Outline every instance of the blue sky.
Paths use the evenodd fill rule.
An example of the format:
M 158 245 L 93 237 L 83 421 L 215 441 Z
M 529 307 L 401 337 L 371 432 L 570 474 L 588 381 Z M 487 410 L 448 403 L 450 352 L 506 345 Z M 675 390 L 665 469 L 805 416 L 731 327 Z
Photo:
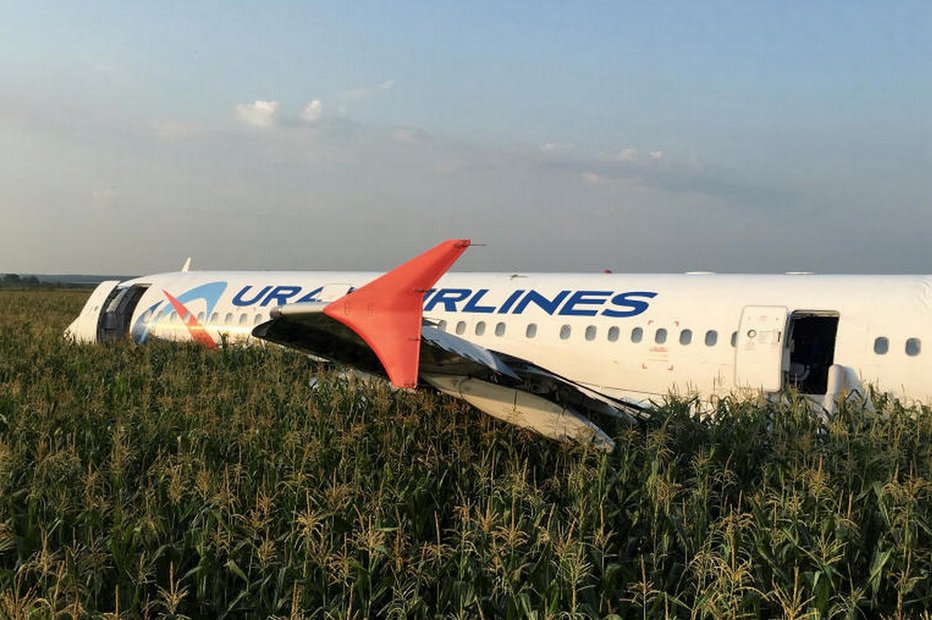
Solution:
M 174 269 L 189 255 L 199 268 L 386 269 L 447 237 L 470 237 L 487 245 L 468 252 L 460 267 L 475 270 L 761 271 L 930 272 L 932 225 L 932 2 L 402 2 L 28 3 L 4 6 L 0 23 L 0 272 L 143 273 Z

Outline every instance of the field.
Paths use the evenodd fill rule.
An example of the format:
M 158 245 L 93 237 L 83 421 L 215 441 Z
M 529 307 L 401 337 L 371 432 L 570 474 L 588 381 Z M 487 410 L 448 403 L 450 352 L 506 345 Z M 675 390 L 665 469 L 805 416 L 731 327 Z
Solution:
M 824 425 L 796 401 L 780 405 L 722 401 L 713 420 L 702 421 L 686 402 L 665 405 L 641 428 L 598 422 L 617 436 L 619 448 L 610 455 L 559 445 L 508 427 L 448 398 L 343 383 L 297 355 L 273 348 L 208 350 L 162 343 L 84 347 L 65 343 L 60 335 L 82 306 L 86 293 L 1 291 L 0 296 L 0 618 L 103 617 L 450 617 L 799 618 L 926 617 L 932 596 L 932 414 L 880 399 L 875 412 L 846 406 Z M 322 381 L 314 391 L 308 380 L 317 373 Z

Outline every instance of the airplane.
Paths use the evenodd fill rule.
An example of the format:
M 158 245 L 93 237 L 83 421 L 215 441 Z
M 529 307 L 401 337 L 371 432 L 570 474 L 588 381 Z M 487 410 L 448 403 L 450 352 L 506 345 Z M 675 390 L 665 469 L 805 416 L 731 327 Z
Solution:
M 803 273 L 768 275 L 576 273 L 449 273 L 449 269 L 471 243 L 466 239 L 450 239 L 384 274 L 361 272 L 249 272 L 189 271 L 190 258 L 181 271 L 100 283 L 65 334 L 79 343 L 104 342 L 129 337 L 138 344 L 151 339 L 192 340 L 214 349 L 224 343 L 270 342 L 386 378 L 397 388 L 427 386 L 466 401 L 487 414 L 554 439 L 580 441 L 611 451 L 615 442 L 588 417 L 606 415 L 629 420 L 647 414 L 653 405 L 676 393 L 708 402 L 732 394 L 780 398 L 790 387 L 831 413 L 839 398 L 851 393 L 866 395 L 867 384 L 906 401 L 932 401 L 932 357 L 922 350 L 922 337 L 932 338 L 932 276 L 818 275 Z

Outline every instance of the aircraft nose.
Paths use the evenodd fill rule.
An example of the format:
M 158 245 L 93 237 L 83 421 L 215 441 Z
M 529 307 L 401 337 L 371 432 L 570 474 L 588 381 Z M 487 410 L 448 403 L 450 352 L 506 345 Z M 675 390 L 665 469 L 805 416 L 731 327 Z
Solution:
M 75 319 L 64 331 L 64 336 L 65 338 L 73 341 L 77 341 L 77 334 L 76 332 L 79 319 Z

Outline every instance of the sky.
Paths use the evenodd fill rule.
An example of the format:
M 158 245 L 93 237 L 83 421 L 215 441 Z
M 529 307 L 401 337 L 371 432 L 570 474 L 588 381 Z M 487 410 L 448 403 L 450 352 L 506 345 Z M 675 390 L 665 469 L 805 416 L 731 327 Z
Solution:
M 189 255 L 196 269 L 386 270 L 448 238 L 470 238 L 476 243 L 457 264 L 459 270 L 498 271 L 740 272 L 931 273 L 932 257 L 932 2 L 786 1 L 579 2 L 519 1 L 265 2 L 30 2 L 3 3 L 0 29 L 0 273 L 144 274 L 178 269 Z

